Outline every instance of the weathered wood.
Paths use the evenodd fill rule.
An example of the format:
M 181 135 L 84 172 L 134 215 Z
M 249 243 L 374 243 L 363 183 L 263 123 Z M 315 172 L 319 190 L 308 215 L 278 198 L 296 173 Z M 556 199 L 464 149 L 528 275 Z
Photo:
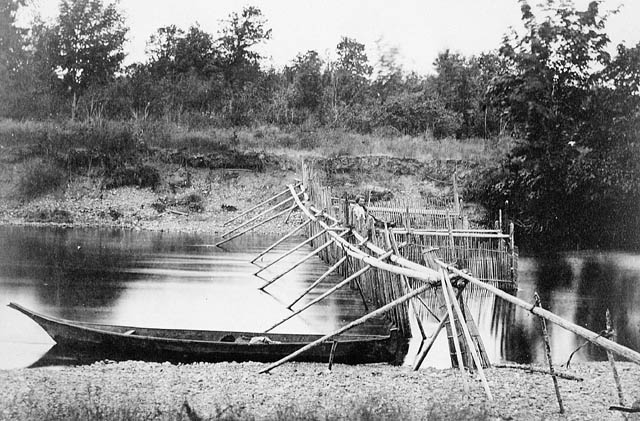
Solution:
M 564 414 L 564 409 L 562 400 L 557 379 L 554 369 L 552 361 L 551 351 L 547 329 L 546 324 L 546 320 L 540 316 L 539 318 L 541 325 L 545 347 L 546 355 L 549 366 L 549 371 L 552 377 L 553 382 L 556 395 L 559 407 L 560 414 Z M 537 307 L 541 307 L 541 301 L 539 295 L 535 292 L 535 303 Z
M 330 370 L 332 369 L 335 353 L 338 343 L 337 341 L 333 341 L 333 342 L 330 353 L 328 366 L 328 370 Z
M 274 334 L 265 335 L 258 332 L 163 329 L 99 324 L 65 320 L 36 313 L 15 303 L 9 303 L 10 307 L 23 313 L 39 325 L 59 344 L 51 350 L 65 350 L 68 354 L 79 350 L 99 359 L 133 359 L 158 362 L 169 361 L 178 363 L 236 361 L 254 361 L 271 362 L 287 356 L 301 347 L 322 337 L 322 335 Z M 401 339 L 398 332 L 394 330 L 388 335 L 344 335 L 336 339 L 341 344 L 335 351 L 335 362 L 355 364 L 359 363 L 396 362 Z M 326 363 L 329 357 L 330 343 L 301 356 L 300 360 Z
M 528 371 L 535 373 L 547 374 L 551 374 L 549 370 L 534 367 L 529 365 L 509 364 L 493 364 L 494 369 L 495 368 L 516 369 Z M 569 373 L 561 372 L 554 368 L 554 372 L 557 377 L 568 380 L 579 381 L 583 381 L 584 379 L 576 376 Z
M 432 286 L 427 284 L 426 284 L 399 298 L 360 318 L 329 334 L 301 348 L 295 352 L 259 371 L 259 373 L 266 373 L 304 353 L 328 340 L 364 323 L 387 312 L 415 296 L 422 293 Z
M 331 239 L 315 249 L 299 260 L 292 266 L 283 272 L 273 278 L 260 288 L 258 289 L 263 290 L 296 268 L 328 247 L 335 241 Z M 341 235 L 347 234 L 348 230 L 342 233 Z
M 611 351 L 607 349 L 607 357 L 611 367 L 615 383 L 619 401 L 620 406 L 624 407 L 625 405 L 624 397 L 620 380 L 615 363 L 614 357 Z M 606 311 L 606 327 L 607 331 L 611 334 L 612 341 L 616 342 L 616 336 L 615 332 L 612 327 L 611 316 L 608 308 Z
M 609 340 L 594 332 L 566 320 L 549 311 L 539 307 L 534 306 L 491 285 L 487 284 L 468 274 L 440 260 L 436 259 L 437 263 L 448 270 L 467 280 L 471 283 L 511 303 L 527 310 L 559 326 L 576 334 L 605 349 L 611 350 L 615 354 L 625 358 L 634 363 L 640 364 L 640 353 Z
M 271 331 L 276 327 L 296 316 L 308 308 L 317 303 L 321 301 L 339 289 L 347 285 L 348 283 L 357 278 L 369 270 L 372 266 L 368 265 L 351 275 L 342 281 L 331 288 L 321 295 L 293 313 L 287 316 L 283 319 L 265 330 L 265 333 Z
M 278 213 L 242 231 L 237 233 L 234 235 L 215 244 L 218 247 L 223 244 L 241 236 L 254 229 L 261 225 L 262 225 L 268 222 L 281 216 L 287 212 L 291 209 L 296 207 L 294 204 L 293 206 Z
M 390 260 L 394 262 L 399 261 L 404 262 L 401 267 L 385 263 L 359 250 L 353 245 L 331 232 L 329 233 L 349 256 L 364 262 L 376 268 L 398 274 L 403 274 L 409 277 L 429 282 L 439 282 L 439 275 L 437 272 L 396 256 L 390 256 Z M 328 225 L 319 219 L 310 212 L 310 209 L 326 217 L 331 220 L 336 220 L 325 213 L 310 206 L 308 210 L 297 197 L 296 202 L 306 216 L 316 221 L 323 227 L 328 227 Z M 354 231 L 351 231 L 359 242 L 365 239 Z M 368 241 L 365 245 L 369 248 L 381 249 Z M 415 269 L 408 269 L 413 264 Z M 288 187 L 292 190 L 292 185 Z
M 347 260 L 347 256 L 345 256 L 340 259 L 331 267 L 324 273 L 315 281 L 301 294 L 288 305 L 287 308 L 290 309 L 301 299 L 323 281 L 327 277 L 337 269 Z
M 493 401 L 493 397 L 491 393 L 484 373 L 482 361 L 481 361 L 475 346 L 475 344 L 466 325 L 464 315 L 459 305 L 448 275 L 444 270 L 443 273 L 443 282 L 447 291 L 444 291 L 445 297 L 448 295 L 450 300 L 452 301 L 453 307 L 458 317 L 467 345 L 477 369 L 484 389 L 488 399 Z
M 250 224 L 264 216 L 270 212 L 292 201 L 294 197 L 290 197 L 286 199 L 269 208 L 255 216 L 235 227 L 222 234 L 223 239 L 232 233 L 233 233 Z M 291 212 L 296 208 L 288 208 L 288 211 Z
M 414 362 L 413 369 L 414 371 L 419 369 L 431 348 L 435 342 L 439 334 L 442 330 L 449 319 L 448 312 L 440 321 L 435 331 L 431 337 L 428 343 L 421 351 Z
M 314 240 L 327 232 L 327 230 L 321 230 L 321 231 L 299 243 L 266 265 L 262 267 L 256 272 L 255 271 L 254 276 L 258 276 L 259 273 L 264 271 L 275 264 L 279 262 L 304 246 L 310 243 Z
M 449 296 L 446 288 L 445 271 L 443 268 L 441 274 L 442 272 L 441 282 L 443 294 L 448 315 L 451 322 L 450 324 L 458 365 L 463 381 L 464 394 L 469 395 L 469 388 L 467 376 L 464 365 L 461 349 L 457 332 L 455 320 L 452 307 Z
M 238 215 L 230 219 L 223 223 L 223 227 L 247 214 L 262 206 L 263 206 L 271 201 L 280 197 L 290 192 L 286 188 L 285 190 L 275 195 L 244 211 Z M 301 183 L 297 183 L 294 185 L 294 189 L 302 184 Z
M 268 253 L 283 242 L 311 223 L 311 220 L 307 219 L 305 222 L 290 231 L 277 241 L 268 247 L 259 254 L 253 259 L 249 262 L 255 265 L 255 261 L 262 257 Z

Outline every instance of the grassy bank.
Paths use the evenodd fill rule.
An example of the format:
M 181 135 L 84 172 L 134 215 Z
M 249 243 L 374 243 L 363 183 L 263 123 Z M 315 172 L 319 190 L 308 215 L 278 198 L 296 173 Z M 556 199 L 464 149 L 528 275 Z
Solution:
M 493 140 L 475 139 L 461 140 L 403 136 L 394 132 L 363 134 L 327 129 L 307 130 L 303 127 L 287 129 L 270 126 L 247 128 L 190 128 L 156 121 L 105 121 L 73 122 L 0 120 L 0 223 L 54 223 L 85 226 L 102 226 L 109 225 L 155 229 L 170 229 L 177 226 L 191 230 L 202 230 L 226 219 L 230 209 L 245 209 L 253 203 L 277 192 L 295 177 L 301 159 L 307 157 L 335 159 L 342 166 L 327 183 L 350 193 L 391 192 L 399 197 L 418 198 L 450 195 L 450 187 L 438 180 L 450 182 L 453 171 L 462 165 L 468 168 L 461 176 L 462 181 L 473 178 L 471 172 L 488 165 L 503 156 L 514 142 L 510 139 Z M 357 165 L 348 160 L 371 155 L 396 160 L 382 168 L 379 159 L 363 160 Z
M 192 129 L 172 123 L 152 121 L 133 121 L 121 122 L 100 120 L 91 122 L 17 121 L 0 119 L 0 145 L 6 147 L 38 144 L 60 151 L 70 148 L 100 149 L 114 153 L 123 148 L 144 145 L 151 147 L 184 149 L 192 153 L 202 153 L 215 152 L 221 148 L 236 148 L 240 150 L 280 154 L 286 154 L 292 157 L 312 155 L 324 157 L 341 156 L 379 155 L 426 160 L 467 160 L 481 162 L 499 159 L 512 147 L 512 138 L 494 139 L 436 139 L 429 135 L 415 137 L 403 135 L 395 131 L 382 131 L 370 134 L 360 134 L 337 129 L 308 129 L 298 126 L 287 129 L 271 126 L 228 128 L 204 128 Z

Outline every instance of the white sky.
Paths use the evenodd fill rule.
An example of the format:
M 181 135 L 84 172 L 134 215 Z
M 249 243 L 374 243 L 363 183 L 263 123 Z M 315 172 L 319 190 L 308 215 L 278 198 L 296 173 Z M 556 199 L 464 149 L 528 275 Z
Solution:
M 222 20 L 235 11 L 239 12 L 244 6 L 253 5 L 261 9 L 273 31 L 272 38 L 259 51 L 268 58 L 263 64 L 280 67 L 289 63 L 298 53 L 313 49 L 319 52 L 323 58 L 332 57 L 341 36 L 349 36 L 366 45 L 370 62 L 374 65 L 378 56 L 376 42 L 380 41 L 385 48 L 396 47 L 399 51 L 399 60 L 405 69 L 424 74 L 433 72 L 433 63 L 438 53 L 448 48 L 468 56 L 498 48 L 503 36 L 511 26 L 520 28 L 520 7 L 517 0 L 272 0 L 120 0 L 119 8 L 123 11 L 130 30 L 125 48 L 128 54 L 126 62 L 143 61 L 146 43 L 151 35 L 160 27 L 172 24 L 184 29 L 197 22 L 204 31 L 217 35 Z M 640 0 L 626 0 L 620 13 L 610 18 L 607 31 L 612 39 L 612 48 L 622 41 L 630 47 L 640 41 Z M 57 15 L 58 0 L 32 0 L 44 18 L 51 18 Z M 603 8 L 612 9 L 622 4 L 622 0 L 605 0 Z M 588 0 L 574 0 L 578 8 L 586 7 Z

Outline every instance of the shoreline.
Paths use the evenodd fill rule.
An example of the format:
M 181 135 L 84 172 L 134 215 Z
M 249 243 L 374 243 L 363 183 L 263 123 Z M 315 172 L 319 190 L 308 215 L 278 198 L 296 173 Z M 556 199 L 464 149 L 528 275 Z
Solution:
M 428 368 L 415 372 L 409 367 L 396 367 L 384 364 L 352 366 L 336 364 L 330 372 L 326 365 L 314 363 L 288 363 L 276 369 L 270 374 L 256 374 L 266 363 L 230 363 L 175 365 L 164 363 L 123 362 L 117 363 L 106 361 L 78 367 L 37 368 L 0 371 L 0 419 L 56 419 L 76 414 L 79 420 L 99 412 L 111 419 L 189 419 L 185 405 L 202 419 L 529 419 L 595 419 L 621 419 L 620 413 L 608 409 L 610 405 L 619 405 L 611 370 L 607 362 L 572 364 L 571 373 L 583 377 L 584 381 L 558 379 L 566 414 L 559 414 L 551 376 L 504 368 L 491 368 L 485 371 L 495 401 L 488 401 L 477 378 L 471 378 L 469 398 L 464 396 L 460 375 L 457 370 Z M 628 408 L 640 395 L 640 367 L 634 364 L 618 362 L 618 367 Z

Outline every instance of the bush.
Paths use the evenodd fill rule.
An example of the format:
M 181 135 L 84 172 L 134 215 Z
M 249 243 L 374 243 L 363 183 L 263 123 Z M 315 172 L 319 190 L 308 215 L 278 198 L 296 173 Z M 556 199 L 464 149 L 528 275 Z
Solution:
M 57 189 L 64 184 L 66 177 L 64 172 L 58 165 L 50 161 L 46 161 L 38 158 L 26 162 L 24 165 L 24 172 L 17 185 L 17 193 L 20 198 L 27 199 L 31 199 L 51 192 Z
M 73 222 L 72 216 L 70 212 L 65 210 L 56 208 L 52 210 L 48 209 L 37 209 L 33 211 L 29 212 L 25 215 L 25 220 L 28 222 L 51 223 L 69 224 Z
M 178 205 L 187 207 L 188 210 L 194 212 L 201 212 L 205 211 L 204 200 L 201 195 L 195 193 L 191 193 L 186 195 L 179 199 L 176 203 Z
M 149 165 L 139 165 L 135 167 L 120 167 L 115 169 L 106 179 L 104 185 L 105 188 L 109 189 L 127 186 L 135 186 L 143 188 L 147 188 L 148 187 L 154 189 L 160 184 L 160 174 L 157 168 Z

